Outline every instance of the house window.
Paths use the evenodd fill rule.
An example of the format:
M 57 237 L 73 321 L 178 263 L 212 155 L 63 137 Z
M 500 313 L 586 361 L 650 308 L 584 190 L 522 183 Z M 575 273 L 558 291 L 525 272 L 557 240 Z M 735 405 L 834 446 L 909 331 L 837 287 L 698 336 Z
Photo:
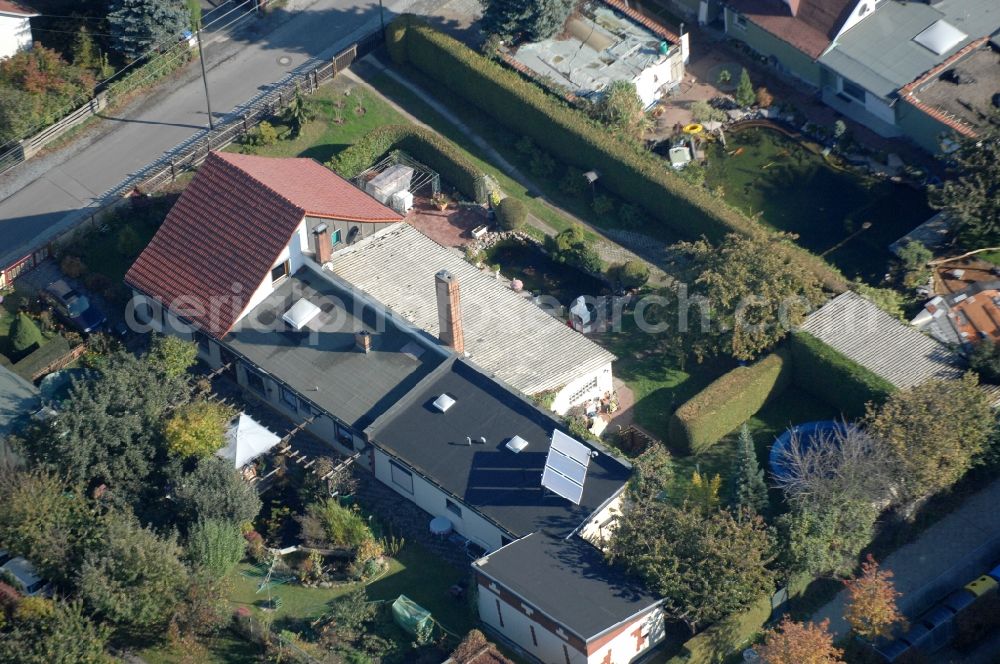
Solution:
M 860 102 L 864 103 L 866 99 L 866 94 L 864 88 L 848 80 L 844 79 L 842 81 L 842 92 Z
M 534 626 L 533 625 L 529 625 L 530 632 L 533 644 L 536 647 L 538 647 L 538 643 Z
M 451 512 L 460 518 L 462 517 L 462 511 L 460 507 L 450 499 L 446 499 L 446 508 Z
M 272 268 L 271 273 L 272 284 L 287 276 L 290 271 L 290 261 L 287 260 Z
M 391 479 L 394 484 L 408 493 L 413 494 L 413 478 L 411 472 L 399 464 L 391 460 L 389 462 L 391 470 Z
M 738 28 L 742 30 L 746 30 L 747 26 L 747 20 L 745 16 L 741 14 L 734 14 L 734 23 Z
M 247 386 L 254 391 L 262 395 L 265 395 L 265 385 L 263 377 L 258 373 L 247 367 L 246 370 Z
M 339 423 L 336 423 L 336 436 L 339 443 L 349 448 L 353 447 L 353 435 L 351 430 L 347 427 Z M 409 485 L 412 487 L 412 478 Z
M 298 400 L 297 395 L 293 391 L 283 385 L 281 388 L 281 397 L 285 404 L 293 410 L 297 410 Z
M 496 606 L 499 622 L 501 627 L 505 627 L 502 614 L 501 607 L 499 600 L 496 600 Z
M 337 229 L 331 233 L 330 240 L 331 246 L 335 246 L 340 243 L 341 243 L 342 239 L 341 230 Z
M 300 397 L 298 400 L 298 410 L 304 413 L 308 414 L 312 413 L 310 405 L 306 400 Z

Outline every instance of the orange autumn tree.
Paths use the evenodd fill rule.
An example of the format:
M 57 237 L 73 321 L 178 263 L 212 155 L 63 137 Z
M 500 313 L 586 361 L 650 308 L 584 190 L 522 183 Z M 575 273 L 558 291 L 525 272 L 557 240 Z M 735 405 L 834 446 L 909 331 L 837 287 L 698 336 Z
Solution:
M 896 601 L 901 595 L 896 589 L 892 580 L 893 572 L 881 570 L 876 560 L 869 554 L 866 561 L 862 565 L 862 572 L 859 577 L 845 581 L 848 594 L 844 617 L 855 634 L 870 641 L 880 637 L 888 636 L 896 624 L 904 625 L 905 621 L 897 606 Z
M 754 650 L 764 664 L 846 664 L 842 659 L 843 651 L 833 646 L 833 638 L 828 629 L 829 621 L 825 620 L 818 624 L 792 621 L 786 616 L 777 627 L 766 632 L 764 642 L 755 646 Z

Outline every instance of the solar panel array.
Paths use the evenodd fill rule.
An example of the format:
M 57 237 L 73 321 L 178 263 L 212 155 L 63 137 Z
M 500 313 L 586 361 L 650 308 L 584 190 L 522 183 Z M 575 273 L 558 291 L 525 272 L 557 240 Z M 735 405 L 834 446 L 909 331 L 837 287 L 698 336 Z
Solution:
M 556 430 L 553 434 L 550 448 L 542 475 L 541 485 L 578 506 L 582 498 L 583 489 L 591 456 L 591 449 L 560 431 Z

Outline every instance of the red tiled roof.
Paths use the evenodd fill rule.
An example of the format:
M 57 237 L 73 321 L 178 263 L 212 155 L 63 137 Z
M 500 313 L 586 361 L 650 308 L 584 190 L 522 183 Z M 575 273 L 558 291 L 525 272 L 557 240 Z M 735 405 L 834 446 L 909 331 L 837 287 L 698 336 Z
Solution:
M 0 13 L 20 15 L 29 17 L 34 16 L 38 16 L 40 13 L 22 4 L 8 0 L 0 0 Z
M 220 339 L 229 331 L 306 215 L 355 221 L 395 222 L 402 218 L 312 159 L 278 159 L 213 152 L 199 169 L 152 240 L 126 274 L 125 283 L 159 300 L 212 336 Z
M 626 16 L 633 21 L 643 26 L 658 36 L 676 45 L 680 42 L 679 37 L 660 23 L 643 14 L 637 10 L 630 7 L 621 0 L 601 0 L 604 4 Z
M 818 58 L 829 45 L 856 4 L 856 0 L 799 0 L 797 14 L 793 16 L 787 4 L 780 0 L 730 0 L 729 4 L 732 8 L 763 29 L 805 53 L 814 59 Z

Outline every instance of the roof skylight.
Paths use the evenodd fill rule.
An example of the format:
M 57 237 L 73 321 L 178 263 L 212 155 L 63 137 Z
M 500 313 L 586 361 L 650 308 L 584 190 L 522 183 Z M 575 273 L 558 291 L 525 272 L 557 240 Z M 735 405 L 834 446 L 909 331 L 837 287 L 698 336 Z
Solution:
M 967 35 L 957 28 L 943 20 L 938 20 L 913 38 L 914 41 L 938 55 L 942 55 L 951 50 L 968 37 Z

